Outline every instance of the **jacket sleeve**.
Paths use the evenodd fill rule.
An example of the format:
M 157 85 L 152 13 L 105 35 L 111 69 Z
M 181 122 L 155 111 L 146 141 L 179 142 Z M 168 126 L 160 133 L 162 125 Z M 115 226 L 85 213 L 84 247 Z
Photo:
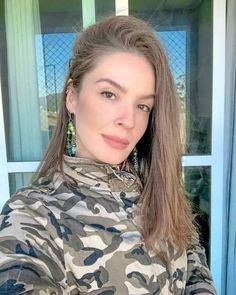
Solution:
M 60 227 L 56 218 L 42 201 L 33 197 L 29 197 L 22 193 L 18 193 L 6 203 L 0 216 L 0 295 L 33 294 L 66 294 L 64 259 L 62 241 Z
M 206 261 L 206 257 L 204 248 L 200 246 L 198 239 L 188 248 L 187 253 L 187 277 L 186 284 L 185 295 L 210 294 L 217 295 L 216 291 L 214 287 L 212 277 Z

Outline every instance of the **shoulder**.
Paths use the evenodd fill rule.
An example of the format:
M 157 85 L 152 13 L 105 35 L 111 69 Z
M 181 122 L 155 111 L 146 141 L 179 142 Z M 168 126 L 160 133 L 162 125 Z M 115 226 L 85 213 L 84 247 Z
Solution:
M 14 193 L 4 205 L 2 210 L 1 215 L 5 215 L 12 211 L 13 210 L 22 210 L 26 211 L 28 207 L 29 208 L 34 211 L 38 210 L 40 206 L 48 204 L 47 203 L 47 201 L 50 193 L 54 191 L 54 185 L 52 181 L 46 178 L 45 178 L 38 182 L 38 181 L 27 186 L 23 187 Z
M 80 191 L 78 187 L 73 186 L 71 183 L 64 179 L 61 174 L 56 174 L 52 177 L 45 177 L 38 180 L 27 186 L 22 188 L 9 198 L 9 199 L 5 204 L 2 210 L 2 215 L 6 215 L 13 210 L 23 210 L 24 212 L 28 211 L 32 214 L 43 214 L 48 216 L 49 212 L 54 214 L 57 219 L 59 219 L 62 212 L 67 210 L 75 205 L 76 201 L 74 199 L 78 198 L 79 194 L 83 200 L 85 197 Z
M 0 236 L 14 236 L 17 240 L 21 240 L 22 236 L 38 235 L 40 231 L 44 237 L 49 235 L 54 238 L 61 237 L 61 233 L 59 221 L 60 221 L 61 212 L 59 209 L 59 205 L 57 201 L 54 197 L 49 195 L 49 193 L 53 187 L 51 182 L 34 184 L 24 187 L 19 190 L 13 195 L 10 198 L 3 207 L 0 217 Z M 50 203 L 53 202 L 53 207 Z

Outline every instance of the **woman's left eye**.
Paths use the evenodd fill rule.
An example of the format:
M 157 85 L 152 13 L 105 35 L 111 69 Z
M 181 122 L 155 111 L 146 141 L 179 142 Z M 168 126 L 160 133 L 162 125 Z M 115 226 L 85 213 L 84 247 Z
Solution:
M 139 104 L 138 107 L 140 109 L 145 112 L 151 113 L 149 112 L 151 112 L 151 108 L 148 106 L 144 104 Z
M 103 97 L 113 100 L 116 98 L 115 94 L 109 91 L 104 91 L 100 93 L 103 95 L 101 96 L 105 96 Z

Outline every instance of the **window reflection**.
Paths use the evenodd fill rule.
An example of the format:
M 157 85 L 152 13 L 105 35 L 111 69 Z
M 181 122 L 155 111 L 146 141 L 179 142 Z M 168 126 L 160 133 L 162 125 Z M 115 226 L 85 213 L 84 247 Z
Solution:
M 209 264 L 209 260 L 210 254 L 209 256 L 210 224 L 210 186 L 211 172 L 210 167 L 185 167 L 184 172 L 185 185 L 187 193 L 192 205 L 193 211 L 196 215 L 196 220 L 198 224 L 200 236 L 200 240 L 201 244 L 205 247 L 208 260 Z
M 167 51 L 181 101 L 183 130 L 182 134 L 183 144 L 185 154 L 211 154 L 211 119 L 212 115 L 211 111 L 212 107 L 212 1 L 205 0 L 193 1 L 186 0 L 180 1 L 153 1 L 141 1 L 129 0 L 129 10 L 130 14 L 141 18 L 150 23 L 154 28 L 158 34 L 159 38 L 163 41 Z
M 40 115 L 40 119 L 43 149 L 46 150 L 49 140 L 50 139 L 54 128 L 56 124 L 57 114 L 61 98 L 61 94 L 64 86 L 64 80 L 67 74 L 69 65 L 69 61 L 72 55 L 73 45 L 77 34 L 69 32 L 65 33 L 48 33 L 40 34 L 35 36 L 37 65 L 38 83 L 38 91 Z
M 68 70 L 70 59 L 72 55 L 73 45 L 76 38 L 83 26 L 82 22 L 83 16 L 83 10 L 87 7 L 82 7 L 82 1 L 73 1 L 65 10 L 66 0 L 62 1 L 59 3 L 47 5 L 46 0 L 39 0 L 40 6 L 40 16 L 42 31 L 42 33 L 35 36 L 37 65 L 38 83 L 38 91 L 40 115 L 41 130 L 43 150 L 46 150 L 49 141 L 56 124 L 58 107 L 60 103 L 61 95 Z M 96 0 L 94 8 L 96 20 L 98 20 L 110 15 L 114 14 L 115 8 L 115 1 L 105 0 Z M 59 25 L 58 21 L 58 17 L 63 20 Z M 50 18 L 54 21 L 49 22 Z M 83 5 L 87 5 L 84 1 Z
M 16 191 L 24 186 L 26 186 L 31 183 L 31 181 L 33 177 L 34 173 L 9 173 L 9 181 L 10 191 L 10 195 L 13 195 Z

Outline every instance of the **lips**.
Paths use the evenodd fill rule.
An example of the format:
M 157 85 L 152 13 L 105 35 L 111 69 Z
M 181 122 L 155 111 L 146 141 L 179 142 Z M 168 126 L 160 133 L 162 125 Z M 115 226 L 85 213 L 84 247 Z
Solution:
M 117 149 L 124 149 L 128 146 L 129 142 L 127 139 L 118 137 L 117 136 L 103 135 L 103 138 L 106 143 L 111 147 Z

